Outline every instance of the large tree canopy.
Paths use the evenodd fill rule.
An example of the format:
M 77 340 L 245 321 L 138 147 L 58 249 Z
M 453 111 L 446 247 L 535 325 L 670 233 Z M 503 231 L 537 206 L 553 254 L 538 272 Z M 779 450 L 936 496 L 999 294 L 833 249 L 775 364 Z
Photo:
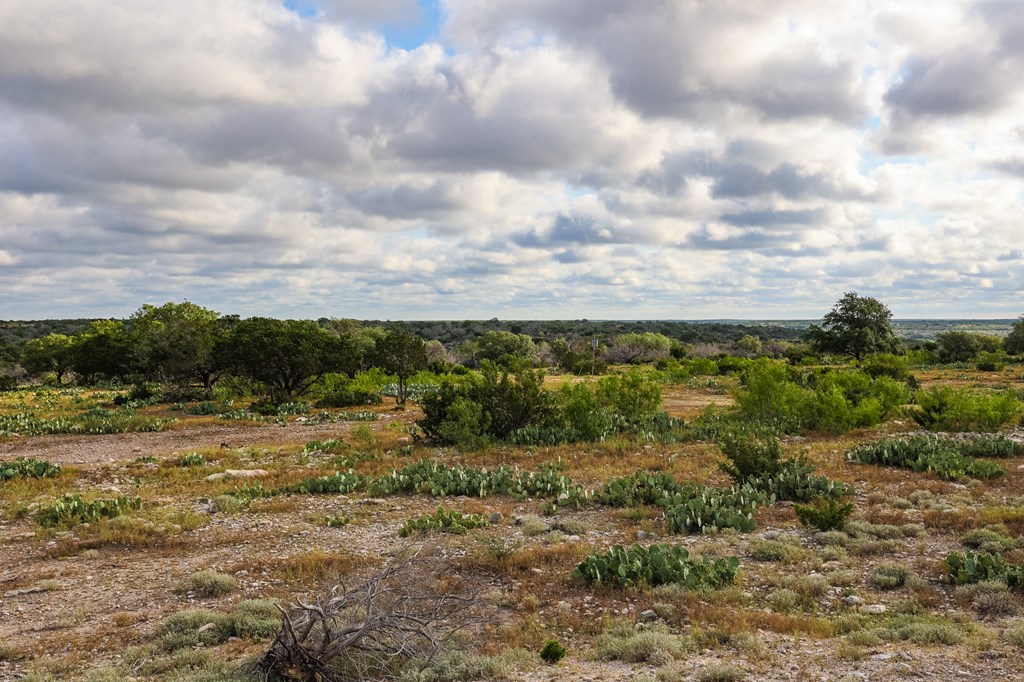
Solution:
M 217 355 L 221 362 L 266 385 L 272 399 L 279 402 L 289 400 L 305 392 L 318 379 L 328 372 L 354 373 L 357 353 L 345 340 L 330 333 L 311 321 L 283 320 L 255 317 L 236 323 L 228 338 L 218 344 Z
M 888 307 L 875 298 L 859 296 L 856 292 L 847 292 L 824 317 L 822 325 L 811 325 L 806 332 L 806 339 L 817 352 L 850 355 L 859 360 L 868 354 L 880 352 L 899 352 L 903 345 L 896 336 L 891 323 L 892 314 Z
M 1003 349 L 1010 354 L 1024 354 L 1024 314 L 1013 324 L 1012 329 L 1008 336 L 1003 339 Z
M 53 372 L 56 378 L 56 383 L 60 385 L 65 374 L 70 370 L 71 362 L 72 338 L 63 334 L 51 333 L 43 337 L 30 340 L 26 343 L 21 356 L 21 363 L 25 370 L 34 375 Z
M 227 325 L 218 313 L 184 300 L 181 304 L 169 302 L 161 306 L 144 305 L 131 317 L 131 336 L 140 366 L 152 377 L 184 387 L 195 381 L 203 384 L 208 396 L 220 369 L 214 349 L 228 334 Z

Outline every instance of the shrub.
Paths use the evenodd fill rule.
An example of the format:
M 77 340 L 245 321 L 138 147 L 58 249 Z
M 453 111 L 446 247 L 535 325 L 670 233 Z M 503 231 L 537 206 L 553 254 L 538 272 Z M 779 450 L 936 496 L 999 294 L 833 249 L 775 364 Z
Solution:
M 1019 417 L 1022 410 L 1021 402 L 1011 390 L 993 394 L 976 393 L 966 389 L 956 389 L 949 387 L 938 387 L 931 389 L 918 391 L 916 398 L 919 407 L 910 413 L 914 420 L 924 428 L 933 431 L 993 431 Z
M 552 665 L 557 663 L 565 657 L 567 653 L 567 649 L 556 640 L 551 639 L 545 642 L 539 653 L 542 660 L 546 663 Z
M 0 482 L 16 478 L 45 478 L 58 476 L 61 470 L 60 466 L 46 461 L 33 458 L 18 457 L 14 461 L 6 462 L 0 462 Z
M 193 574 L 189 577 L 184 586 L 186 590 L 193 592 L 202 597 L 218 597 L 229 593 L 237 589 L 238 583 L 234 577 L 211 569 L 207 569 Z
M 721 469 L 738 483 L 742 484 L 752 478 L 766 475 L 770 476 L 778 473 L 782 467 L 781 459 L 783 452 L 780 441 L 775 436 L 759 437 L 749 434 L 728 434 L 722 437 L 720 447 L 728 459 L 728 463 L 721 465 Z
M 866 357 L 860 364 L 861 370 L 871 377 L 876 378 L 882 376 L 886 376 L 899 381 L 905 381 L 910 378 L 908 357 L 887 353 L 878 353 Z
M 714 589 L 733 582 L 739 567 L 739 560 L 735 557 L 724 559 L 711 559 L 707 556 L 692 560 L 684 547 L 656 543 L 647 548 L 635 544 L 629 550 L 620 545 L 616 545 L 603 555 L 595 553 L 587 557 L 573 572 L 573 578 L 581 578 L 593 584 L 615 584 L 624 586 L 676 584 L 693 590 Z
M 985 351 L 978 354 L 975 359 L 975 366 L 980 371 L 992 372 L 1001 371 L 1009 360 L 1009 356 L 1004 351 Z
M 912 574 L 905 566 L 899 564 L 887 563 L 878 566 L 873 570 L 870 580 L 873 585 L 881 589 L 885 590 L 898 588 L 904 586 Z
M 596 657 L 602 660 L 618 660 L 629 663 L 641 663 L 646 662 L 656 665 L 664 665 L 683 655 L 686 650 L 684 640 L 669 633 L 667 627 L 661 623 L 655 623 L 642 630 L 635 630 L 631 623 L 616 623 L 601 635 L 595 642 L 594 651 Z
M 359 374 L 355 380 L 343 374 L 328 374 L 320 381 L 319 392 L 320 396 L 315 405 L 321 408 L 336 408 L 380 404 L 382 400 L 383 383 L 378 386 L 377 382 L 373 380 L 378 378 L 376 374 L 364 372 Z M 390 377 L 384 376 L 385 381 Z
M 799 521 L 806 526 L 812 526 L 820 531 L 831 531 L 842 530 L 853 511 L 855 505 L 851 502 L 843 502 L 832 497 L 823 497 L 819 496 L 812 499 L 809 504 L 794 504 L 794 510 Z
M 414 534 L 433 532 L 441 532 L 459 534 L 464 533 L 471 529 L 487 527 L 489 523 L 485 517 L 475 514 L 464 514 L 455 510 L 448 510 L 443 507 L 439 507 L 436 513 L 421 516 L 415 519 L 411 519 L 404 524 L 398 532 L 399 536 L 404 537 Z

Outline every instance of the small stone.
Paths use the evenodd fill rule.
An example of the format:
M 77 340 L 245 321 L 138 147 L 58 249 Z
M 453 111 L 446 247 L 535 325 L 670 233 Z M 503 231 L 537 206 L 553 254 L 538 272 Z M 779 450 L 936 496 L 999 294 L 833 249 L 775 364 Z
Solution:
M 880 604 L 871 604 L 869 605 L 864 605 L 859 607 L 859 611 L 866 614 L 873 615 L 879 615 L 885 613 L 887 610 L 887 606 Z
M 652 610 L 646 610 L 641 612 L 638 616 L 639 620 L 643 622 L 651 622 L 656 621 L 658 617 L 656 612 Z
M 862 606 L 866 601 L 862 598 L 854 595 L 851 595 L 846 597 L 842 600 L 844 604 L 851 606 Z
M 496 511 L 490 514 L 489 518 L 489 522 L 493 525 L 500 523 L 503 517 L 501 513 Z
M 648 537 L 648 533 L 642 530 L 638 530 L 636 533 L 636 539 L 639 540 L 643 540 L 647 538 Z
M 519 526 L 523 525 L 524 521 L 522 516 L 516 516 L 514 519 L 513 523 L 515 526 Z
M 400 446 L 411 445 L 413 439 L 407 436 L 403 436 L 396 439 L 395 443 Z

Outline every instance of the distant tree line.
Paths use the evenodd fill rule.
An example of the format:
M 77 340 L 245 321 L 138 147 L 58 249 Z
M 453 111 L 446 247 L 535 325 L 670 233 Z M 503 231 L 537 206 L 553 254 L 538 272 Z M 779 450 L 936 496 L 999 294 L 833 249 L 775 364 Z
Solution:
M 956 330 L 940 333 L 935 341 L 914 343 L 909 349 L 894 334 L 890 310 L 878 300 L 851 292 L 840 299 L 819 325 L 813 325 L 797 339 L 775 337 L 777 330 L 790 337 L 793 331 L 779 327 L 661 322 L 536 321 L 532 322 L 403 322 L 369 323 L 347 319 L 291 320 L 223 315 L 190 302 L 144 305 L 127 320 L 72 321 L 64 332 L 53 331 L 17 344 L 6 341 L 0 345 L 0 373 L 11 378 L 46 378 L 58 385 L 71 381 L 86 385 L 101 382 L 159 383 L 168 394 L 212 396 L 214 385 L 224 377 L 246 379 L 275 403 L 293 400 L 320 382 L 331 381 L 335 391 L 348 390 L 345 378 L 375 367 L 394 379 L 397 401 L 405 402 L 410 377 L 427 368 L 441 373 L 479 368 L 488 363 L 507 366 L 549 367 L 571 374 L 600 374 L 610 365 L 635 365 L 698 358 L 781 358 L 795 364 L 814 362 L 827 355 L 848 356 L 859 362 L 880 354 L 898 356 L 910 350 L 923 362 L 977 362 L 980 368 L 999 368 L 1009 356 L 1024 353 L 1024 316 L 1005 339 Z

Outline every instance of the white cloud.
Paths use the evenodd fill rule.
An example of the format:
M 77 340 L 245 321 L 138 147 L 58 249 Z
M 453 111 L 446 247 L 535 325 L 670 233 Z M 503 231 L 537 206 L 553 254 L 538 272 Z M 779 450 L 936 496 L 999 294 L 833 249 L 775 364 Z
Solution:
M 1024 98 L 1017 74 L 1024 63 L 1024 23 L 1014 1 L 757 1 L 444 0 L 441 42 L 397 50 L 378 27 L 422 22 L 422 11 L 413 0 L 319 0 L 299 4 L 317 11 L 306 17 L 274 0 L 181 0 L 177 2 L 14 0 L 0 5 L 0 304 L 8 317 L 125 315 L 144 303 L 187 297 L 228 313 L 383 317 L 647 317 L 816 315 L 848 289 L 879 295 L 899 314 L 1017 313 L 1024 268 L 1020 247 Z

